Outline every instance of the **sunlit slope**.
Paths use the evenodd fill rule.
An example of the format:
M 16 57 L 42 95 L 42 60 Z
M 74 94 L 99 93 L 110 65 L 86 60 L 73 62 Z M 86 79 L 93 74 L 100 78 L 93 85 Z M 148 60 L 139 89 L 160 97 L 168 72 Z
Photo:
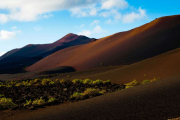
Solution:
M 76 48 L 73 47 L 62 50 L 48 56 L 40 61 L 29 67 L 25 70 L 32 71 L 37 71 L 44 70 L 60 66 L 70 66 L 78 70 L 82 70 L 99 67 L 102 65 L 104 66 L 117 65 L 124 65 L 133 63 L 161 54 L 180 47 L 180 36 L 179 32 L 180 28 L 180 14 L 175 16 L 171 16 L 159 18 L 149 23 L 139 27 L 126 32 L 122 32 L 109 36 L 100 39 L 94 42 L 89 43 Z

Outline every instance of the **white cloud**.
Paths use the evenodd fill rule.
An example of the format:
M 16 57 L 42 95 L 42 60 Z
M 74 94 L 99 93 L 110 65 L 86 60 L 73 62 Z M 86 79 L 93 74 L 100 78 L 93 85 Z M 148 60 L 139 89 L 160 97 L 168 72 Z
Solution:
M 126 0 L 104 0 L 104 2 L 102 4 L 101 8 L 104 9 L 110 9 L 116 7 L 114 8 L 118 8 L 123 9 L 128 7 L 128 2 L 127 4 Z
M 5 23 L 11 21 L 35 21 L 42 18 L 46 18 L 53 17 L 52 11 L 57 11 L 66 10 L 70 11 L 71 15 L 71 16 L 80 17 L 98 16 L 105 17 L 113 17 L 115 22 L 116 22 L 123 18 L 120 12 L 120 9 L 124 9 L 129 7 L 127 0 L 0 0 L 0 10 L 4 10 L 9 12 L 5 13 L 0 13 L 0 23 Z M 126 15 L 122 15 L 124 16 L 122 21 L 126 23 L 129 23 L 134 21 L 134 20 L 143 18 L 146 14 L 146 11 L 140 8 L 139 9 L 137 13 L 137 11 Z
M 41 29 L 41 26 L 38 26 L 34 27 L 34 30 L 37 31 L 41 31 L 42 27 Z
M 98 11 L 97 10 L 94 6 L 93 9 L 92 7 L 89 14 L 91 15 L 89 16 L 96 16 Z
M 107 31 L 103 29 L 99 26 L 97 26 L 92 30 L 83 30 L 83 31 L 76 34 L 80 35 L 84 35 L 90 37 L 94 34 L 106 33 Z
M 120 14 L 117 10 L 113 9 L 111 11 L 107 11 L 100 13 L 100 16 L 105 17 L 112 17 L 110 16 L 114 17 L 115 21 L 117 21 L 121 19 L 121 12 Z
M 113 20 L 109 19 L 104 23 L 111 24 L 113 22 L 111 21 Z
M 53 17 L 53 14 L 49 13 L 51 14 L 47 14 L 43 15 L 43 18 L 46 18 Z
M 79 27 L 81 28 L 85 26 L 85 24 L 83 24 Z
M 73 8 L 69 11 L 71 11 L 71 15 L 73 16 L 80 17 L 84 17 L 88 16 L 87 12 L 82 10 L 81 8 Z
M 93 25 L 96 24 L 96 25 L 101 21 L 97 20 L 95 20 L 89 25 Z
M 95 0 L 97 1 L 91 0 L 1 0 L 0 3 L 0 9 L 1 9 L 9 11 L 9 13 L 7 14 L 0 13 L 0 21 L 1 23 L 5 23 L 12 20 L 19 21 L 34 21 L 40 18 L 47 18 L 52 16 L 52 14 L 48 14 L 51 12 L 61 10 L 68 10 L 76 8 L 88 7 L 94 4 L 96 4 L 100 2 L 102 0 Z M 90 14 L 95 15 L 95 10 L 92 10 Z M 84 12 L 83 15 L 84 17 Z
M 17 33 L 21 33 L 21 31 L 20 30 L 9 32 L 11 31 L 1 30 L 0 33 L 0 40 L 6 40 L 15 38 Z
M 92 33 L 90 30 L 83 30 L 83 31 L 78 33 L 78 35 L 82 35 L 90 37 Z
M 18 28 L 15 26 L 12 27 L 13 31 L 14 30 Z
M 0 23 L 6 23 L 8 20 L 8 16 L 4 14 L 1 14 L 0 12 Z
M 7 52 L 0 52 L 0 57 L 6 53 Z
M 137 12 L 138 13 L 133 12 L 125 15 L 123 16 L 123 20 L 121 20 L 125 23 L 131 23 L 138 19 L 140 19 L 138 20 L 142 19 L 147 16 L 146 14 L 146 10 L 145 9 L 141 9 L 141 8 L 140 6 Z

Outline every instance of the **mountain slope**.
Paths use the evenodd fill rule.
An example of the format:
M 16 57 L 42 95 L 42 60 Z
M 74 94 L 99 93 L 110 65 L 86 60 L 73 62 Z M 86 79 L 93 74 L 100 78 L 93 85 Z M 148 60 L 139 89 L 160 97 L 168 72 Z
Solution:
M 19 49 L 15 49 L 7 53 L 1 57 L 0 58 L 0 73 L 11 73 L 23 71 L 22 70 L 23 67 L 31 65 L 45 57 L 59 50 L 72 46 L 84 44 L 89 43 L 92 39 L 89 38 L 84 36 L 79 36 L 71 33 L 69 34 L 68 34 L 62 38 L 55 42 L 50 44 L 40 44 L 36 45 L 30 44 L 24 47 Z
M 70 66 L 78 70 L 82 70 L 99 67 L 102 65 L 104 66 L 115 65 L 125 65 L 133 63 L 155 56 L 169 51 L 180 47 L 180 36 L 179 32 L 180 28 L 180 15 L 175 15 L 177 16 L 172 16 L 164 17 L 157 19 L 149 23 L 139 27 L 126 32 L 122 32 L 109 36 L 103 38 L 91 43 L 83 45 L 77 48 L 73 49 L 69 48 L 58 51 L 55 53 L 50 55 L 34 64 L 25 70 L 32 71 L 37 71 L 44 70 L 61 66 Z

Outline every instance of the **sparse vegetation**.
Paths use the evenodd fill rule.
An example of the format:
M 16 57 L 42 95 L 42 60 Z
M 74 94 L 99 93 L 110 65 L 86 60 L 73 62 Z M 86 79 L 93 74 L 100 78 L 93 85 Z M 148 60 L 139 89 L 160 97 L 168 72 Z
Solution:
M 160 79 L 161 78 L 158 79 L 154 77 L 153 79 L 149 80 L 145 80 L 140 83 L 140 82 L 134 79 L 132 82 L 124 84 L 127 86 L 124 88 L 130 88 L 134 86 L 141 85 L 139 84 L 144 84 L 156 81 Z
M 17 105 L 13 103 L 12 100 L 13 99 L 7 98 L 3 97 L 5 98 L 0 98 L 0 107 L 1 111 L 3 109 L 12 108 L 10 107 L 15 107 Z
M 86 84 L 92 84 L 93 82 L 93 81 L 89 79 L 87 79 L 83 80 L 83 83 Z
M 46 104 L 45 100 L 40 98 L 41 99 L 37 99 L 32 102 L 32 105 L 35 105 L 42 106 Z
M 103 81 L 99 79 L 95 80 L 87 79 L 81 80 L 83 79 L 75 79 L 71 81 L 70 81 L 63 79 L 59 80 L 57 79 L 54 81 L 49 78 L 38 78 L 34 79 L 34 78 L 30 80 L 16 81 L 12 81 L 0 82 L 0 96 L 1 104 L 0 102 L 1 109 L 17 108 L 20 109 L 28 108 L 33 109 L 39 106 L 43 106 L 47 105 L 58 104 L 69 101 L 72 101 L 81 100 L 105 94 L 109 92 L 112 92 L 126 88 L 128 88 L 142 84 L 148 83 L 151 82 L 158 80 L 159 79 L 154 78 L 151 80 L 145 80 L 142 82 L 136 81 L 138 80 L 133 80 L 133 81 L 124 85 L 122 83 L 121 85 L 117 84 L 111 84 L 110 80 Z
M 149 83 L 151 81 L 149 80 L 144 80 L 144 81 L 140 83 L 144 84 Z
M 12 107 L 14 104 L 8 107 L 3 107 L 3 109 L 7 109 L 12 108 L 21 109 L 28 108 L 32 110 L 36 108 L 37 107 L 45 106 L 47 105 L 60 104 L 68 101 L 72 102 L 77 100 L 81 100 L 96 96 L 105 94 L 108 92 L 113 92 L 119 90 L 124 89 L 125 85 L 111 84 L 110 80 L 105 81 L 99 80 L 100 79 L 94 81 L 90 79 L 85 79 L 83 80 L 79 79 L 75 79 L 71 81 L 65 80 L 66 79 L 59 80 L 57 79 L 54 81 L 49 78 L 34 78 L 30 80 L 12 81 L 8 82 L 8 81 L 4 82 L 0 82 L 1 87 L 0 88 L 0 98 L 9 98 L 8 100 L 17 105 L 17 107 Z
M 26 104 L 25 102 L 24 106 L 31 106 L 32 104 L 31 98 L 30 100 L 26 100 Z
M 102 84 L 103 82 L 103 81 L 99 79 L 95 81 L 93 81 L 93 84 Z
M 75 94 L 74 92 L 72 96 L 71 94 L 71 98 L 75 98 L 77 100 L 82 99 L 82 93 L 75 92 Z
M 57 99 L 53 97 L 49 97 L 48 103 L 53 103 L 59 101 Z
M 41 83 L 43 85 L 45 85 L 51 82 L 51 80 L 47 78 L 45 79 L 43 79 Z
M 75 84 L 79 83 L 83 83 L 83 80 L 79 79 L 75 79 L 71 81 Z

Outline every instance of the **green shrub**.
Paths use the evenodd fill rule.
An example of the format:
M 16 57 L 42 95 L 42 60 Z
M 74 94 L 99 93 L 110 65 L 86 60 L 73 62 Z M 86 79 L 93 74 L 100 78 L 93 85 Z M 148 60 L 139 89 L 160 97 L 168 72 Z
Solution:
M 0 98 L 5 96 L 1 94 L 0 93 Z
M 131 86 L 135 86 L 140 85 L 140 82 L 134 79 L 132 82 L 126 84 L 124 85 Z
M 24 106 L 31 106 L 32 104 L 31 98 L 30 100 L 26 100 L 26 104 L 25 102 Z
M 6 87 L 10 87 L 9 88 L 13 86 L 9 84 L 7 84 Z
M 30 86 L 31 84 L 27 81 L 23 81 L 22 85 L 26 86 Z
M 52 81 L 48 84 L 56 84 L 54 83 L 56 82 Z
M 50 97 L 48 101 L 48 103 L 52 103 L 57 101 L 57 99 L 53 97 Z
M 17 106 L 17 105 L 12 102 L 12 99 L 8 98 L 0 98 L 0 109 L 6 109 Z
M 101 94 L 99 92 L 101 91 L 98 89 L 91 88 L 87 88 L 83 93 L 84 96 L 88 96 L 86 95 L 91 96 L 95 96 Z
M 17 86 L 17 87 L 22 85 L 22 83 L 16 83 L 15 86 Z
M 41 80 L 37 78 L 38 79 L 34 79 L 34 82 L 35 84 L 41 82 Z
M 41 105 L 39 106 L 44 105 L 46 104 L 45 100 L 40 98 L 41 99 L 37 99 L 32 102 L 32 105 Z
M 98 93 L 102 94 L 106 94 L 108 92 L 105 90 L 103 90 Z
M 129 88 L 135 86 L 140 85 L 140 82 L 134 79 L 132 82 L 124 84 L 126 85 L 126 88 Z
M 158 79 L 154 77 L 154 78 L 149 81 L 152 82 L 159 80 L 161 78 Z
M 108 84 L 106 83 L 111 84 L 111 81 L 109 80 L 105 81 L 103 81 L 103 84 Z
M 72 96 L 71 94 L 71 98 L 75 98 L 77 100 L 82 99 L 82 93 L 75 92 L 75 94 L 74 92 Z
M 149 80 L 144 80 L 144 81 L 140 83 L 144 84 L 149 83 L 151 81 Z
M 99 84 L 103 83 L 103 81 L 99 79 L 95 81 L 93 81 L 93 84 Z
M 75 84 L 79 83 L 83 83 L 83 80 L 79 79 L 75 79 L 71 81 Z
M 60 82 L 61 84 L 65 82 L 67 80 L 61 79 Z
M 48 78 L 44 78 L 41 83 L 43 85 L 45 85 L 51 82 L 52 81 Z
M 93 81 L 89 79 L 87 79 L 83 80 L 83 83 L 86 84 L 92 84 L 93 82 Z

